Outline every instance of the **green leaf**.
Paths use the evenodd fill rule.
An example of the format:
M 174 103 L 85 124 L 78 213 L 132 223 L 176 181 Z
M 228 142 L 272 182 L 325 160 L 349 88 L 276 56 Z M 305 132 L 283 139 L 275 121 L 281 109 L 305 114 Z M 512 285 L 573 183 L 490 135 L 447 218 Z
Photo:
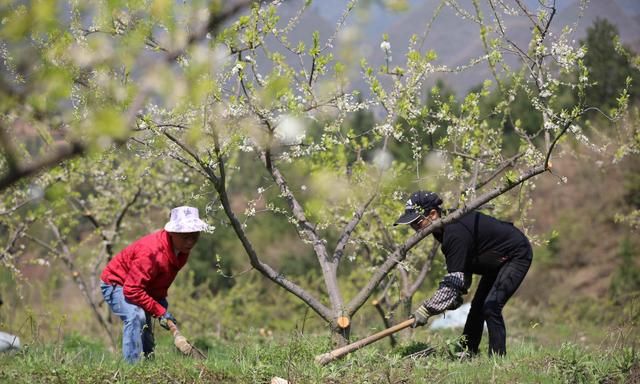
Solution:
M 510 170 L 506 172 L 504 176 L 507 183 L 509 184 L 513 184 L 518 181 L 518 176 L 517 172 L 513 171 L 514 170 Z
M 0 37 L 5 38 L 11 41 L 16 41 L 24 38 L 28 31 L 30 31 L 32 27 L 32 20 L 26 6 L 23 5 L 19 6 L 12 12 L 2 20 L 0 32 Z
M 310 48 L 309 53 L 310 55 L 315 57 L 316 56 L 320 53 L 320 45 L 319 40 L 320 38 L 319 31 L 314 31 L 312 36 L 313 38 L 312 48 Z
M 172 8 L 172 1 L 168 0 L 153 0 L 150 9 L 153 16 L 161 20 L 165 19 L 167 17 L 171 14 Z
M 278 76 L 276 75 L 269 78 L 264 88 L 261 93 L 261 100 L 263 104 L 270 106 L 274 104 L 278 100 L 289 91 L 290 79 L 285 76 Z
M 66 196 L 67 192 L 65 187 L 62 182 L 58 182 L 49 186 L 45 191 L 44 195 L 45 199 L 51 202 L 56 201 L 62 199 Z
M 96 137 L 105 136 L 117 139 L 124 139 L 128 132 L 124 119 L 121 113 L 114 108 L 106 108 L 97 111 L 93 120 Z
M 202 124 L 200 121 L 199 123 L 192 125 L 188 130 L 185 137 L 186 141 L 187 144 L 193 147 L 199 144 L 203 138 L 203 129 Z

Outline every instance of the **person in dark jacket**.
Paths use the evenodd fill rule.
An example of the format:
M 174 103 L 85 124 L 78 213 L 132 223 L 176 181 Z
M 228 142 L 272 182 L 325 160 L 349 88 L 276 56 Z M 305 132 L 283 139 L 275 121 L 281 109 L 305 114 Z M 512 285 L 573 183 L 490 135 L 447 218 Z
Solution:
M 178 323 L 168 309 L 167 292 L 180 269 L 186 264 L 191 250 L 198 240 L 200 232 L 207 229 L 208 225 L 200 219 L 197 208 L 183 206 L 171 209 L 170 218 L 163 229 L 142 237 L 125 248 L 108 263 L 101 275 L 101 287 L 102 293 L 112 312 L 121 318 L 124 323 L 123 330 L 123 354 L 126 361 L 132 363 L 138 361 L 142 355 L 150 356 L 155 346 L 152 330 L 152 320 L 155 316 L 164 328 L 169 329 L 168 320 Z
M 528 271 L 532 260 L 532 248 L 526 236 L 511 223 L 503 221 L 476 211 L 470 211 L 458 219 L 435 230 L 433 234 L 437 241 L 441 243 L 441 249 L 445 257 L 447 272 L 432 297 L 423 302 L 412 315 L 414 319 L 413 327 L 425 325 L 430 317 L 448 310 L 457 308 L 463 303 L 462 295 L 466 294 L 471 284 L 472 274 L 477 274 L 481 276 L 463 331 L 462 344 L 471 355 L 477 354 L 485 322 L 489 331 L 489 355 L 506 355 L 506 329 L 501 310 L 520 285 Z M 406 204 L 405 212 L 393 225 L 407 224 L 417 231 L 427 227 L 442 216 L 441 199 L 435 192 L 419 191 L 412 194 Z

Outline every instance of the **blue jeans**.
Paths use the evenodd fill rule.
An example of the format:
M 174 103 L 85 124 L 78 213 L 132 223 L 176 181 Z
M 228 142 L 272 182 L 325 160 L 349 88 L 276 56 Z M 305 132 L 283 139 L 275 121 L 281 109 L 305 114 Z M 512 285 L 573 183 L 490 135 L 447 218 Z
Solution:
M 105 301 L 110 307 L 113 313 L 121 318 L 124 321 L 122 346 L 124 359 L 130 363 L 135 363 L 140 359 L 142 352 L 146 358 L 152 353 L 155 345 L 152 329 L 152 323 L 153 317 L 138 306 L 129 302 L 124 296 L 122 286 L 109 284 L 102 282 L 101 289 Z M 168 308 L 168 303 L 166 299 L 157 300 L 163 307 Z

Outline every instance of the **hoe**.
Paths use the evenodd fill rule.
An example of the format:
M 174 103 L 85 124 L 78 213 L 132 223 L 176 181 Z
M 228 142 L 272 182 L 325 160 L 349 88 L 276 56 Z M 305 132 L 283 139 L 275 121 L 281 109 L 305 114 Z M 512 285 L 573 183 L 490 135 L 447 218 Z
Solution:
M 206 355 L 201 351 L 190 343 L 181 333 L 177 327 L 175 323 L 168 319 L 167 323 L 172 334 L 174 339 L 174 344 L 179 351 L 183 354 L 191 357 L 197 359 L 206 359 Z
M 336 349 L 327 353 L 322 354 L 315 357 L 316 364 L 325 365 L 350 353 L 356 350 L 366 346 L 387 336 L 404 329 L 412 325 L 415 319 L 411 318 L 396 325 L 345 346 Z

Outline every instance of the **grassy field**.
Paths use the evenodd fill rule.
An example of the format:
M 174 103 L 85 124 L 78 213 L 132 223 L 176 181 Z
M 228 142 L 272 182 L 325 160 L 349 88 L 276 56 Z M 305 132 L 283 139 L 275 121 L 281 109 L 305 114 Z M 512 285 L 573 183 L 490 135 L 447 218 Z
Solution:
M 70 335 L 55 343 L 29 343 L 18 353 L 0 355 L 0 382 L 5 383 L 269 383 L 273 376 L 282 377 L 292 383 L 573 383 L 640 383 L 640 358 L 637 329 L 633 324 L 625 326 L 599 327 L 576 323 L 536 323 L 525 326 L 520 324 L 510 328 L 508 344 L 509 352 L 507 358 L 489 358 L 483 341 L 481 356 L 461 361 L 450 352 L 458 331 L 432 331 L 422 329 L 404 334 L 400 346 L 392 349 L 387 341 L 381 341 L 324 367 L 314 364 L 314 357 L 331 349 L 327 335 L 308 336 L 297 332 L 269 337 L 239 335 L 234 343 L 218 340 L 194 340 L 208 355 L 207 360 L 198 361 L 182 356 L 174 349 L 171 339 L 163 332 L 158 334 L 156 357 L 131 366 L 121 361 L 119 353 L 111 353 L 99 343 L 79 335 Z M 411 357 L 412 353 L 426 346 L 432 347 L 435 351 L 427 357 Z M 258 334 L 249 330 L 246 335 Z

